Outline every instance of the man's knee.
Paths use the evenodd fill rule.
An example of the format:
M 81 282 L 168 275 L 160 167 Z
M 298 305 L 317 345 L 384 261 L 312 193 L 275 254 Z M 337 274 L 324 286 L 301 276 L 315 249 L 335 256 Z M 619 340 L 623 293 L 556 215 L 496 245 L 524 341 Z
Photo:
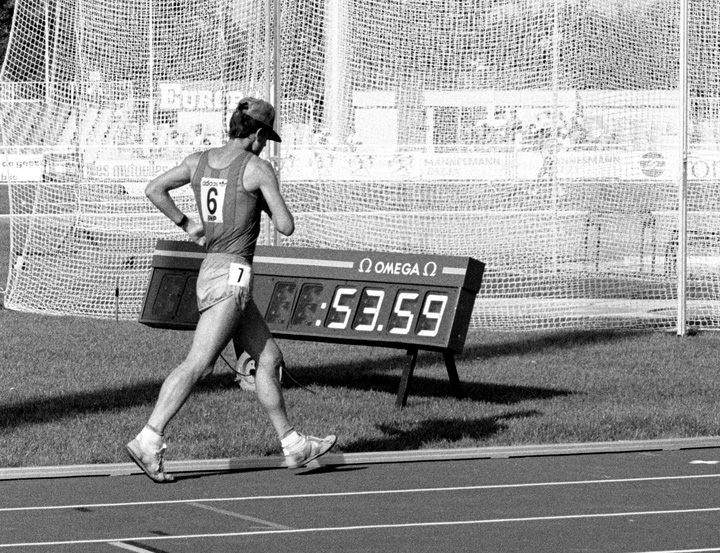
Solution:
M 256 361 L 256 370 L 259 372 L 266 372 L 278 375 L 280 369 L 284 362 L 282 353 L 279 351 L 262 352 Z
M 213 369 L 215 364 L 214 360 L 207 359 L 200 357 L 188 356 L 175 370 L 186 377 L 197 381 L 207 374 L 209 374 Z

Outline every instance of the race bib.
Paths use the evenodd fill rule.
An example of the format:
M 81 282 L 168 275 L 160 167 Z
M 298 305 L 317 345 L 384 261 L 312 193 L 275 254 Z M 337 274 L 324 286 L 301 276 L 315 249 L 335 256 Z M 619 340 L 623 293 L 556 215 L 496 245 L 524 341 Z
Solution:
M 247 265 L 239 263 L 231 263 L 230 265 L 228 279 L 228 284 L 234 286 L 238 286 L 250 289 L 251 272 L 251 268 Z
M 201 211 L 204 221 L 211 223 L 223 223 L 223 209 L 227 185 L 227 181 L 223 179 L 205 177 L 201 179 L 200 187 Z

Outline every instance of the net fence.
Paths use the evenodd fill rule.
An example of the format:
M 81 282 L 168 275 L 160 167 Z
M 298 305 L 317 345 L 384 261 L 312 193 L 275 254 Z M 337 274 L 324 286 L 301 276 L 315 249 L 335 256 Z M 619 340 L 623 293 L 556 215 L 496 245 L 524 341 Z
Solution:
M 17 0 L 11 41 L 0 78 L 0 135 L 11 204 L 11 248 L 5 306 L 24 311 L 133 319 L 138 316 L 157 238 L 185 238 L 143 197 L 145 183 L 195 150 L 223 144 L 227 118 L 241 97 L 248 95 L 276 99 L 282 145 L 271 153 L 298 230 L 281 245 L 472 256 L 486 263 L 485 279 L 473 312 L 472 327 L 487 329 L 592 328 L 675 328 L 677 314 L 681 116 L 686 115 L 689 126 L 686 300 L 690 325 L 716 329 L 720 323 L 720 200 L 718 166 L 720 58 L 717 52 L 720 5 L 693 0 L 689 3 L 687 60 L 680 60 L 680 0 L 296 0 L 173 0 L 169 1 Z M 691 100 L 683 106 L 678 74 L 687 66 Z M 183 188 L 175 196 L 182 210 L 195 213 L 193 197 Z M 263 226 L 262 244 L 276 241 L 268 224 Z

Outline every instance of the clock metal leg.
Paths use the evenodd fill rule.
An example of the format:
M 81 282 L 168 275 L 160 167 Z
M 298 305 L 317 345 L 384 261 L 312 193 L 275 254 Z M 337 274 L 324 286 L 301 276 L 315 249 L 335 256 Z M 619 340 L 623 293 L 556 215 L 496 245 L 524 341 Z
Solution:
M 443 355 L 449 379 L 451 392 L 457 399 L 461 399 L 463 395 L 461 386 L 455 363 L 454 354 L 450 351 L 444 351 Z
M 411 358 L 409 363 L 405 368 L 402 375 L 396 399 L 396 407 L 401 408 L 405 406 L 409 392 L 410 384 L 418 356 L 418 352 L 417 348 L 412 350 L 408 350 L 408 354 Z

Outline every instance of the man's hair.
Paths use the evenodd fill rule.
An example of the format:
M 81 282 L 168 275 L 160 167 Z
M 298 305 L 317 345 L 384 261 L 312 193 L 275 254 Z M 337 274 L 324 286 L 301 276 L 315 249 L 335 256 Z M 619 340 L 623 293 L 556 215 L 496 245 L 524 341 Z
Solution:
M 240 101 L 230 120 L 228 135 L 230 139 L 241 138 L 245 138 L 257 131 L 262 126 L 258 121 L 246 114 L 249 106 L 248 102 Z

